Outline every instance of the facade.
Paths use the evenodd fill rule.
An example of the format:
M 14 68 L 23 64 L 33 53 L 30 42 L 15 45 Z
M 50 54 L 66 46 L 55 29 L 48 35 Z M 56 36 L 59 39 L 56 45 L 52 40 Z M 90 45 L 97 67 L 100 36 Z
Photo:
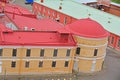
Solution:
M 73 64 L 74 58 L 74 48 L 67 47 L 65 48 L 58 47 L 60 48 L 56 47 L 43 47 L 45 48 L 41 47 L 18 47 L 12 46 L 8 48 L 8 46 L 6 46 L 6 48 L 1 47 L 0 52 L 1 50 L 1 55 L 0 55 L 2 59 L 0 62 L 1 64 L 1 70 L 0 74 L 4 75 L 5 73 L 9 75 L 13 75 L 17 74 L 15 75 L 24 74 L 44 74 L 57 73 L 61 74 L 62 73 L 72 73 Z
M 44 0 L 41 2 L 40 0 L 38 1 L 36 0 L 33 5 L 33 12 L 37 15 L 41 15 L 47 18 L 50 18 L 59 22 L 65 25 L 68 24 L 72 23 L 79 19 L 88 18 L 90 18 L 100 23 L 106 30 L 110 32 L 110 38 L 108 43 L 109 43 L 108 45 L 114 48 L 115 49 L 120 50 L 120 41 L 119 43 L 120 39 L 120 35 L 119 28 L 120 18 L 116 16 L 106 13 L 102 11 L 100 11 L 96 9 L 89 7 L 79 3 L 80 2 L 75 2 L 74 0 L 70 1 L 64 1 L 58 2 L 60 1 L 54 1 Z M 110 44 L 111 41 L 112 41 L 111 37 L 114 37 L 113 44 Z M 112 8 L 112 4 L 111 7 L 111 12 L 113 12 Z M 119 14 L 119 12 L 113 11 L 117 13 L 115 14 Z M 119 8 L 114 8 L 115 10 Z M 61 5 L 61 3 L 63 4 L 65 5 Z M 55 3 L 55 5 L 52 4 Z M 107 10 L 107 8 L 104 9 Z M 73 5 L 72 7 L 70 6 Z M 117 28 L 114 28 L 115 27 Z
M 22 75 L 27 74 L 25 75 L 34 74 L 49 74 L 53 73 L 55 74 L 72 73 L 73 69 L 79 72 L 89 73 L 99 71 L 101 71 L 104 60 L 106 54 L 106 50 L 108 33 L 100 24 L 93 20 L 88 18 L 75 21 L 74 17 L 71 21 L 67 21 L 72 18 L 69 16 L 67 20 L 66 20 L 62 18 L 61 20 L 59 13 L 54 15 L 50 15 L 51 11 L 49 16 L 44 17 L 47 13 L 40 14 L 42 13 L 36 12 L 34 11 L 35 14 L 38 14 L 37 17 L 33 14 L 27 10 L 19 6 L 10 4 L 8 4 L 4 7 L 4 11 L 1 12 L 0 21 L 0 71 L 0 75 Z M 64 25 L 59 23 L 57 23 L 62 21 L 63 20 L 64 24 L 68 25 Z M 45 12 L 48 10 L 46 8 Z M 89 31 L 85 31 L 89 29 Z M 48 19 L 51 18 L 53 19 Z
M 104 37 L 109 34 L 105 32 L 107 31 L 103 31 L 103 28 L 99 26 L 101 25 L 94 21 L 92 21 L 92 20 L 88 18 L 89 19 L 82 19 L 72 23 L 66 26 L 67 30 L 68 30 L 72 33 L 74 34 L 74 38 L 77 43 L 75 62 L 75 63 L 79 64 L 77 66 L 77 70 L 80 72 L 86 72 L 88 73 L 96 71 L 101 71 L 103 66 L 104 60 L 106 53 L 106 49 L 105 49 L 107 46 L 107 37 Z M 86 32 L 86 30 L 90 27 L 92 28 L 90 29 Z M 88 64 L 87 65 L 87 66 L 84 65 Z M 86 23 L 88 24 L 85 24 Z M 96 25 L 93 25 L 94 24 Z

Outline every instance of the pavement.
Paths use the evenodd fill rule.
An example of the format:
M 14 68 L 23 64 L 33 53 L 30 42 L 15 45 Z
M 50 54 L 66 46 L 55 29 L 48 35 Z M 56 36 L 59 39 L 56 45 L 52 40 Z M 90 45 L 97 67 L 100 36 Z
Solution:
M 107 51 L 107 54 L 105 60 L 104 66 L 102 71 L 94 73 L 89 74 L 79 73 L 76 72 L 72 74 L 54 74 L 44 75 L 46 74 L 42 75 L 29 75 L 19 76 L 21 75 L 17 76 L 12 75 L 14 76 L 7 76 L 7 78 L 5 79 L 4 77 L 6 76 L 0 76 L 0 80 L 116 80 L 120 80 L 120 51 L 118 51 L 109 47 L 108 47 L 106 51 Z M 25 0 L 16 0 L 15 3 L 16 4 L 26 8 L 30 10 L 30 11 L 32 10 L 32 6 L 30 4 L 28 5 L 23 4 L 25 3 Z

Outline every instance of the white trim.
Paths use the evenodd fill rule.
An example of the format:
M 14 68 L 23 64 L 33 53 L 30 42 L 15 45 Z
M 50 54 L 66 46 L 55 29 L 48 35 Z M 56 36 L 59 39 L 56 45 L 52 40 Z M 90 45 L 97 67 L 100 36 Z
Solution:
M 16 48 L 14 49 L 19 48 L 25 48 L 29 49 L 34 48 L 39 48 L 43 49 L 48 48 L 75 48 L 75 46 L 11 46 L 7 45 L 9 46 L 0 46 L 0 49 L 5 48 Z
M 99 57 L 93 58 L 95 57 L 91 58 L 83 57 L 75 56 L 76 59 L 80 59 L 87 60 L 91 60 L 104 59 L 106 55 L 107 54 L 104 55 Z
M 22 60 L 27 61 L 36 60 L 40 61 L 51 60 L 51 61 L 64 60 L 65 61 L 74 60 L 74 58 L 65 59 L 67 58 L 63 59 L 56 59 L 58 58 L 54 59 L 48 59 L 50 58 L 46 59 L 16 59 L 8 58 L 6 59 L 0 59 L 2 61 L 7 60 L 11 60 L 11 61 L 15 60 L 13 61 Z

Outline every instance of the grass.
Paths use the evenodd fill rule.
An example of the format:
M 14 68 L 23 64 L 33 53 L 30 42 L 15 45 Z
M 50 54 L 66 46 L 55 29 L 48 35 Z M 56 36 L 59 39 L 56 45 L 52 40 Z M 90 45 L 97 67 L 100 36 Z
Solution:
M 120 4 L 120 0 L 110 0 L 113 2 Z

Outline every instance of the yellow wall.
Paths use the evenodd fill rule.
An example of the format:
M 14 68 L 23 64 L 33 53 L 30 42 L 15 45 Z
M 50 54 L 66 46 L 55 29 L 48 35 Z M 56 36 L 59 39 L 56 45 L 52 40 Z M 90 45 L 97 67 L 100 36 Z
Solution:
M 11 74 L 24 74 L 28 73 L 26 74 L 34 73 L 32 74 L 36 73 L 34 74 L 39 73 L 37 74 L 42 73 L 54 73 L 54 72 L 58 73 L 62 72 L 60 73 L 72 73 L 73 64 L 75 49 L 73 48 L 71 48 L 70 56 L 66 58 L 67 49 L 69 48 L 57 48 L 58 50 L 57 57 L 54 57 L 53 59 L 54 48 L 44 48 L 44 56 L 42 57 L 40 57 L 40 52 L 41 48 L 31 48 L 30 47 L 31 51 L 30 57 L 26 57 L 26 54 L 27 48 L 16 48 L 17 50 L 17 55 L 16 57 L 12 57 L 12 52 L 13 48 L 5 48 L 3 49 L 2 64 L 2 74 L 4 74 L 6 69 L 6 72 L 8 75 Z M 16 61 L 16 67 L 14 68 L 11 67 L 11 63 L 12 61 Z M 28 61 L 29 61 L 29 68 L 25 68 L 25 62 Z M 43 67 L 38 67 L 39 63 L 39 61 L 43 61 Z M 68 67 L 64 67 L 65 61 L 69 61 L 69 65 Z M 56 67 L 53 68 L 52 65 L 52 61 L 56 61 Z
M 76 36 L 74 36 L 74 37 L 78 44 L 84 44 L 93 46 L 105 44 L 107 41 L 107 37 L 102 39 L 93 39 L 95 38 L 91 39 L 93 38 L 89 39 L 91 38 L 87 38 Z
M 104 60 L 104 56 L 106 55 L 107 39 L 107 37 L 102 39 L 96 39 L 80 37 L 75 35 L 74 37 L 78 45 L 79 48 L 80 46 L 80 54 L 78 55 L 76 54 L 78 61 L 78 68 L 80 72 L 86 72 L 84 73 L 88 72 L 91 72 L 100 71 L 102 69 L 102 65 Z M 97 49 L 98 49 L 97 56 L 94 56 L 94 50 Z M 95 64 L 94 62 L 95 60 Z M 93 71 L 92 70 L 93 68 Z

